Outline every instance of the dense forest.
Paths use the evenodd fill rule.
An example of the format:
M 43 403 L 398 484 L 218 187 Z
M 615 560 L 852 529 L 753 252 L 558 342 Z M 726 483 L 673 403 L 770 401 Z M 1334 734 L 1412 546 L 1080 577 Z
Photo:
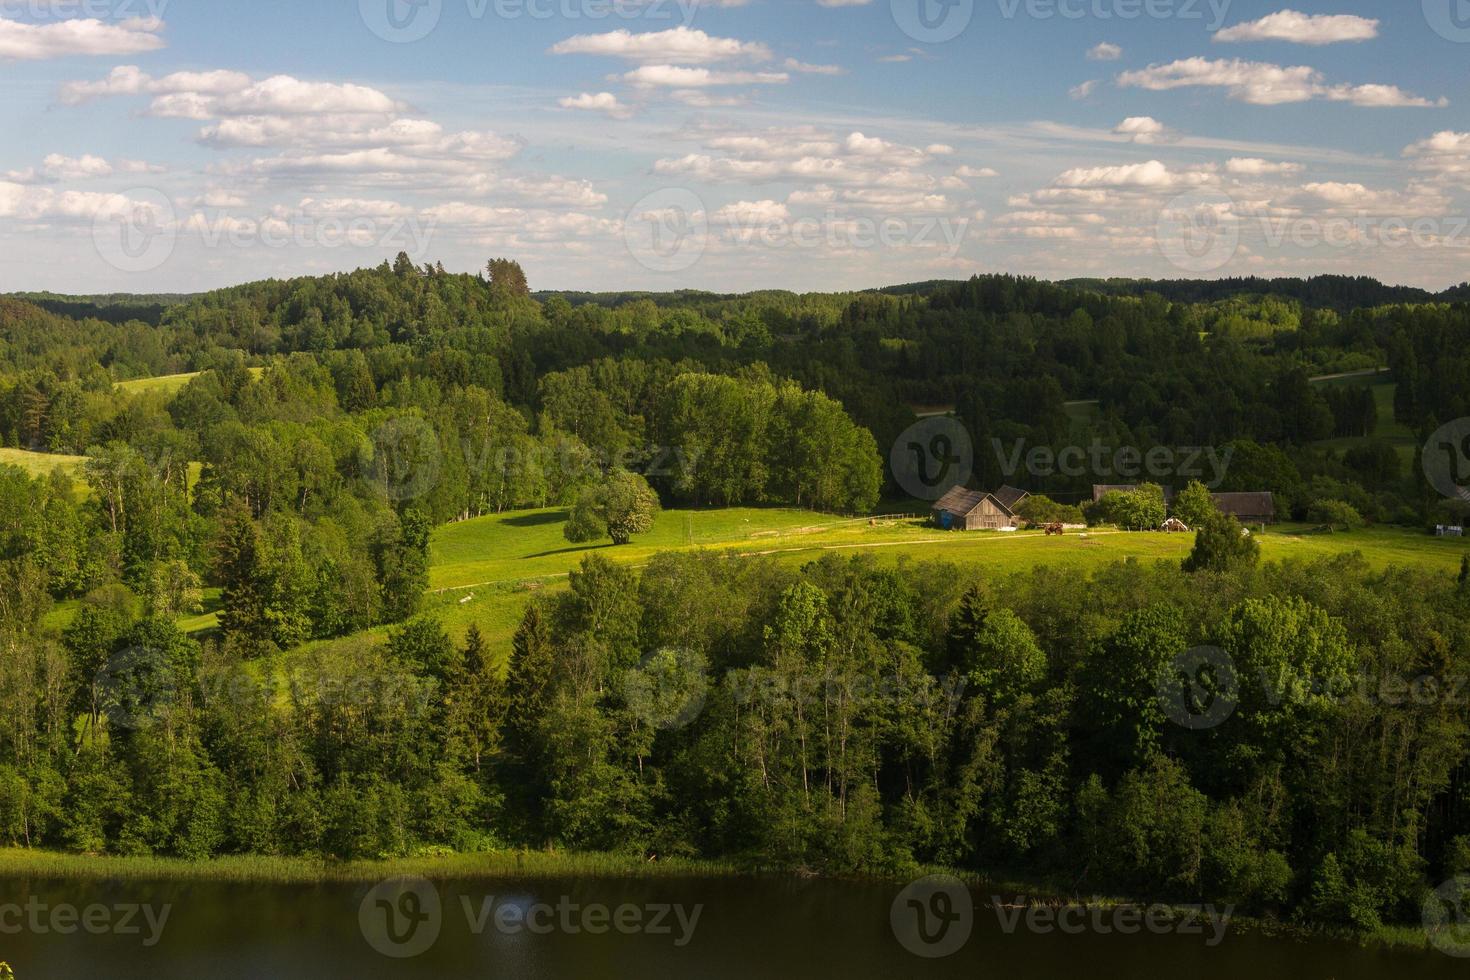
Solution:
M 607 511 L 621 498 L 646 506 L 785 505 L 860 515 L 899 500 L 883 458 L 920 407 L 950 407 L 976 439 L 978 487 L 1009 481 L 1068 503 L 1092 499 L 1090 476 L 1008 474 L 990 444 L 1222 447 L 1231 455 L 1218 490 L 1273 491 L 1282 515 L 1326 524 L 1462 522 L 1468 505 L 1446 500 L 1376 431 L 1380 410 L 1365 386 L 1320 387 L 1312 376 L 1388 368 L 1395 420 L 1418 439 L 1470 411 L 1470 306 L 1351 279 L 1213 284 L 1048 283 L 1001 276 L 853 294 L 534 294 L 514 261 L 494 260 L 483 275 L 455 275 L 402 258 L 374 269 L 175 297 L 0 297 L 0 446 L 85 457 L 78 480 L 0 465 L 0 838 L 0 843 L 126 854 L 304 853 L 356 857 L 522 845 L 724 857 L 836 873 L 896 873 L 934 863 L 1188 900 L 1230 901 L 1263 913 L 1362 927 L 1413 919 L 1425 884 L 1470 868 L 1470 739 L 1462 680 L 1470 674 L 1470 584 L 1409 569 L 1375 572 L 1359 559 L 1262 565 L 1235 529 L 1206 514 L 1192 561 L 994 577 L 936 564 L 827 559 L 801 569 L 704 553 L 661 555 L 639 570 L 589 556 L 566 590 L 534 602 L 509 652 L 451 639 L 423 609 L 432 529 L 479 515 L 536 507 L 572 507 L 579 534 L 627 540 Z M 1180 652 L 1206 645 L 1226 651 L 1239 672 L 1238 708 L 1205 732 L 1171 722 L 1158 693 Z M 179 628 L 207 589 L 220 589 L 219 628 L 200 638 Z M 179 385 L 134 388 L 118 382 L 189 373 Z M 1400 696 L 1400 684 L 1437 678 L 1429 695 Z

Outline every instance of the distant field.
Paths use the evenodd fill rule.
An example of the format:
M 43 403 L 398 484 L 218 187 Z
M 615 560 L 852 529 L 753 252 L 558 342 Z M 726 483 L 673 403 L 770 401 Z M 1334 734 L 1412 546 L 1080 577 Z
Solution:
M 192 372 L 116 382 L 115 386 L 117 390 L 136 395 L 151 392 L 169 395 L 175 394 L 203 372 Z M 254 378 L 259 378 L 264 373 L 264 368 L 249 368 Z
M 498 653 L 504 654 L 525 607 L 537 592 L 565 588 L 566 574 L 593 552 L 624 564 L 643 565 L 655 552 L 703 547 L 774 556 L 779 561 L 797 566 L 827 553 L 854 554 L 867 551 L 886 563 L 906 556 L 1010 572 L 1040 565 L 1093 568 L 1131 557 L 1142 561 L 1181 560 L 1193 546 L 1193 535 L 1099 531 L 1049 539 L 1039 532 L 942 532 L 918 519 L 844 521 L 797 510 L 736 509 L 717 511 L 666 511 L 651 533 L 626 546 L 568 544 L 561 534 L 565 511 L 546 510 L 497 515 L 439 528 L 432 539 L 429 606 L 456 637 L 475 622 Z M 1264 560 L 1306 559 L 1359 550 L 1375 569 L 1396 564 L 1456 573 L 1467 544 L 1400 529 L 1376 529 L 1336 535 L 1315 535 L 1303 526 L 1281 526 L 1260 536 Z
M 1370 438 L 1382 440 L 1392 445 L 1402 460 L 1406 471 L 1412 464 L 1418 441 L 1411 429 L 1397 421 L 1394 410 L 1395 382 L 1383 376 L 1365 376 L 1349 375 L 1338 378 L 1329 378 L 1316 382 L 1320 385 L 1347 386 L 1368 386 L 1372 392 L 1377 410 L 1378 422 L 1375 430 Z M 1359 437 L 1348 437 L 1328 440 L 1317 443 L 1318 447 L 1335 449 L 1342 451 L 1361 445 L 1369 440 Z
M 16 449 L 0 448 L 0 465 L 11 465 L 18 466 L 35 476 L 49 475 L 53 470 L 64 469 L 79 479 L 82 466 L 86 461 L 86 457 L 32 452 Z

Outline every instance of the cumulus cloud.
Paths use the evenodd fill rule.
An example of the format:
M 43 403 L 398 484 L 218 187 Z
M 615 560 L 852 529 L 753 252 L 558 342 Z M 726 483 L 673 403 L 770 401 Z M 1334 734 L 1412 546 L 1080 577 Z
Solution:
M 1310 15 L 1288 9 L 1271 14 L 1254 21 L 1240 24 L 1217 32 L 1213 38 L 1217 42 L 1283 41 L 1313 46 L 1347 42 L 1359 42 L 1373 39 L 1378 36 L 1379 21 L 1352 15 Z
M 694 89 L 718 86 L 749 84 L 783 84 L 789 81 L 790 75 L 782 72 L 717 71 L 706 68 L 695 68 L 671 65 L 644 65 L 621 76 L 622 80 L 636 86 Z
M 1390 85 L 1328 85 L 1320 71 L 1307 66 L 1283 67 L 1275 64 L 1240 60 L 1216 60 L 1194 57 L 1120 74 L 1117 79 L 1119 86 L 1161 91 L 1192 87 L 1217 87 L 1226 89 L 1230 98 L 1256 105 L 1272 105 L 1303 102 L 1317 99 L 1345 102 L 1367 107 L 1444 107 L 1449 101 L 1442 98 L 1436 102 L 1416 96 Z
M 772 58 L 771 50 L 764 44 L 712 36 L 701 30 L 680 26 L 665 31 L 637 33 L 622 29 L 606 33 L 577 35 L 557 43 L 550 48 L 552 54 L 590 54 L 658 64 L 697 64 L 733 60 L 766 61 Z
M 162 49 L 166 45 L 159 35 L 165 24 L 158 18 L 134 18 L 111 23 L 96 19 L 65 19 L 42 24 L 23 23 L 0 17 L 0 60 L 41 60 L 80 55 L 130 55 Z
M 1100 83 L 1100 80 L 1088 80 L 1074 87 L 1069 90 L 1069 96 L 1076 100 L 1084 100 L 1090 97 Z
M 1095 61 L 1115 61 L 1121 59 L 1124 50 L 1118 45 L 1103 41 L 1087 51 L 1087 59 Z
M 999 176 L 998 172 L 992 168 L 987 167 L 977 168 L 967 165 L 963 165 L 954 171 L 954 176 L 963 179 L 978 179 L 993 178 Z
M 1273 175 L 1291 175 L 1299 173 L 1304 169 L 1301 164 L 1288 162 L 1273 162 L 1258 158 L 1232 158 L 1226 162 L 1226 171 L 1232 175 L 1254 177 Z
M 562 97 L 557 102 L 562 108 L 578 110 L 600 111 L 614 118 L 627 118 L 631 113 L 631 109 L 619 101 L 615 95 L 609 92 L 589 93 L 584 92 L 576 96 Z
M 1144 144 L 1158 142 L 1168 134 L 1168 128 L 1158 120 L 1146 116 L 1126 118 L 1113 129 L 1114 134 L 1125 136 L 1135 143 Z

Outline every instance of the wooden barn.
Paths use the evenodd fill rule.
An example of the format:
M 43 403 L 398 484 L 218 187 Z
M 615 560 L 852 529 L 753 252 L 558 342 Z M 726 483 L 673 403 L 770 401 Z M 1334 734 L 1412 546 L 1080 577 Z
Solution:
M 933 518 L 936 526 L 948 530 L 1000 530 L 1019 526 L 1020 520 L 1011 509 L 995 494 L 955 487 L 938 500 L 933 507 Z M 1021 491 L 1013 491 L 1021 497 L 1011 497 L 1018 502 L 1027 495 Z
M 1273 494 L 1269 492 L 1236 492 L 1211 494 L 1215 504 L 1222 513 L 1235 516 L 1243 525 L 1261 525 L 1274 523 L 1276 519 Z

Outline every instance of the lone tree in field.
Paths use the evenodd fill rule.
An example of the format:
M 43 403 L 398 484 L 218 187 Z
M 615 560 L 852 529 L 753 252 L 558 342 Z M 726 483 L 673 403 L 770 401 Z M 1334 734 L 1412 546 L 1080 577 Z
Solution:
M 1182 564 L 1185 572 L 1213 571 L 1222 572 L 1240 568 L 1254 567 L 1259 562 L 1260 546 L 1234 516 L 1215 512 L 1196 528 L 1197 535 L 1194 549 Z
M 564 536 L 572 543 L 585 543 L 609 536 L 617 546 L 629 543 L 633 535 L 648 532 L 660 507 L 658 496 L 642 476 L 625 471 L 617 471 L 610 475 L 603 483 L 584 492 L 578 500 L 564 529 Z
M 1198 480 L 1190 482 L 1176 497 L 1173 504 L 1173 515 L 1179 519 L 1192 529 L 1202 527 L 1210 518 L 1218 512 L 1212 496 L 1207 487 Z

